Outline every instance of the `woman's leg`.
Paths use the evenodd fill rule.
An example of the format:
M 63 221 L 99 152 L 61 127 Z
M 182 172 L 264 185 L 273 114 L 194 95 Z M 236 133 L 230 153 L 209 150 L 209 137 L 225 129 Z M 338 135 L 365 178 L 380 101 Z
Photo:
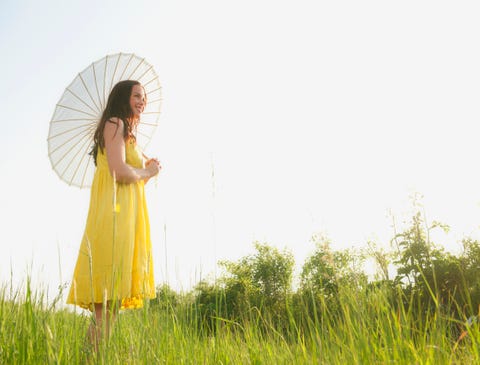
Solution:
M 94 317 L 87 331 L 87 336 L 94 350 L 97 351 L 99 347 L 101 340 L 110 337 L 111 329 L 116 318 L 117 313 L 118 309 L 118 305 L 114 305 L 111 301 L 108 301 L 104 307 L 104 303 L 94 303 Z

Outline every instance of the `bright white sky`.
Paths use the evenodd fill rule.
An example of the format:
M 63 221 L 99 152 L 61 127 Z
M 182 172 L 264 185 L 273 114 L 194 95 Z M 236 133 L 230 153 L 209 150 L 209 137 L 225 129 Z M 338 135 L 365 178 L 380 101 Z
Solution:
M 66 186 L 51 169 L 47 154 L 48 124 L 58 99 L 75 75 L 95 60 L 116 52 L 134 52 L 154 64 L 163 85 L 163 107 L 159 127 L 146 153 L 160 158 L 165 169 L 155 185 L 150 183 L 147 190 L 152 227 L 157 283 L 168 281 L 173 287 L 186 289 L 214 272 L 217 259 L 235 260 L 253 251 L 252 241 L 259 240 L 293 251 L 299 266 L 314 247 L 309 238 L 316 232 L 325 232 L 337 247 L 362 247 L 371 239 L 386 246 L 392 235 L 390 211 L 401 221 L 410 213 L 409 195 L 415 191 L 422 192 L 428 217 L 450 224 L 453 230 L 439 241 L 456 250 L 460 239 L 467 235 L 477 237 L 480 220 L 480 145 L 477 125 L 480 119 L 480 4 L 476 1 L 263 1 L 259 0 L 149 1 L 30 1 L 2 0 L 0 7 L 0 52 L 2 69 L 0 99 L 3 121 L 0 189 L 2 248 L 0 259 L 0 282 L 21 281 L 28 269 L 38 282 L 49 286 L 55 296 L 57 285 L 70 281 L 88 210 L 89 192 Z

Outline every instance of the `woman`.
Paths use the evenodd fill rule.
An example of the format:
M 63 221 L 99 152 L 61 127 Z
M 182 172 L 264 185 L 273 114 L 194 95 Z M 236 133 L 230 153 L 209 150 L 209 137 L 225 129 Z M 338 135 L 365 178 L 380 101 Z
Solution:
M 160 165 L 157 159 L 149 159 L 145 161 L 142 153 L 136 145 L 135 133 L 140 117 L 146 105 L 145 90 L 138 81 L 126 80 L 116 84 L 110 94 L 105 108 L 94 135 L 94 145 L 91 153 L 95 161 L 96 169 L 91 189 L 90 204 L 85 231 L 81 245 L 67 302 L 94 311 L 94 320 L 88 330 L 87 336 L 96 349 L 104 329 L 109 335 L 111 325 L 119 308 L 137 308 L 142 306 L 144 298 L 155 298 L 149 222 L 144 193 L 144 184 L 152 177 L 159 173 Z

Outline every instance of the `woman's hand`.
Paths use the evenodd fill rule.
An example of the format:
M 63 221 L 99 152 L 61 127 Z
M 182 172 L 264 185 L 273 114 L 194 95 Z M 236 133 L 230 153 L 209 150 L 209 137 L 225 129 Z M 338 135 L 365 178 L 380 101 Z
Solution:
M 151 177 L 155 176 L 160 172 L 161 168 L 161 166 L 157 158 L 152 158 L 148 160 L 147 160 L 145 164 L 145 168 L 148 172 L 150 176 Z

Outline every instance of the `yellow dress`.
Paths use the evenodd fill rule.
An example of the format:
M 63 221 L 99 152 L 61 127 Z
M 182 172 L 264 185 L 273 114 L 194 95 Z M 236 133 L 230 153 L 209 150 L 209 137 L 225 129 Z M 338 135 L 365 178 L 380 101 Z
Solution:
M 83 308 L 92 310 L 92 303 L 100 303 L 110 300 L 119 300 L 122 308 L 137 308 L 143 306 L 143 299 L 155 297 L 155 292 L 149 220 L 144 192 L 144 181 L 126 184 L 115 182 L 110 173 L 105 153 L 99 150 L 97 157 L 97 166 L 91 188 L 90 204 L 85 231 L 81 244 L 67 303 L 77 305 Z M 143 168 L 142 153 L 133 141 L 126 141 L 126 163 L 137 168 Z

